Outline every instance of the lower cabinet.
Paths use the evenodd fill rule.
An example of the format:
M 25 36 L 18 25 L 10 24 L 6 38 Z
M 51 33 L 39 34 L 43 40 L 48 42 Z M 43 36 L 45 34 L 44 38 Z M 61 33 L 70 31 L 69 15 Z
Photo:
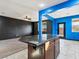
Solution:
M 32 46 L 29 44 L 28 45 L 28 59 L 56 59 L 59 54 L 60 50 L 60 45 L 59 47 L 60 43 L 59 45 L 59 39 L 55 40 L 49 41 L 44 44 L 40 45 L 42 46 L 36 47 L 36 48 Z
M 28 45 L 28 59 L 45 59 L 44 54 L 44 45 L 43 45 L 39 47 L 34 47 L 29 44 Z
M 60 40 L 55 40 L 55 59 L 57 59 L 58 54 L 59 56 L 60 50 Z
M 52 42 L 47 42 L 45 45 L 45 59 L 55 59 L 55 45 L 54 41 L 50 41 Z

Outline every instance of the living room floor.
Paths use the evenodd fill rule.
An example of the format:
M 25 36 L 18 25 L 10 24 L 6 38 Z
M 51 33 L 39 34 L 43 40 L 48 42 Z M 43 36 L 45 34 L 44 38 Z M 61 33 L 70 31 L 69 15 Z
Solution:
M 79 59 L 79 41 L 75 41 L 62 39 L 60 41 L 60 53 L 57 59 Z

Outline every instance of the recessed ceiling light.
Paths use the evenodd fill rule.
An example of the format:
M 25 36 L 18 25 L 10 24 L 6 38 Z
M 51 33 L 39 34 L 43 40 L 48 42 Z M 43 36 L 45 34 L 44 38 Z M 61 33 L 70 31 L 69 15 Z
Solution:
M 43 3 L 42 3 L 38 6 L 43 7 L 46 5 Z

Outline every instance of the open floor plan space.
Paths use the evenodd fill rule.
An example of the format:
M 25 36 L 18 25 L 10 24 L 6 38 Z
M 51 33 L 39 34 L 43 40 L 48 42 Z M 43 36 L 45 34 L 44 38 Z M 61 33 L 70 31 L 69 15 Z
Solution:
M 79 59 L 79 0 L 0 0 L 0 59 Z

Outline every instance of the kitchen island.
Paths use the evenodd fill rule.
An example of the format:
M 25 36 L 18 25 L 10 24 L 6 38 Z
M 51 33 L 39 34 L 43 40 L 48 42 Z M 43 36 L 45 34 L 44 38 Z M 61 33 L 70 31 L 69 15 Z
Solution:
M 60 51 L 60 43 L 59 36 L 55 36 L 48 34 L 42 34 L 42 37 L 38 36 L 40 35 L 26 36 L 22 36 L 20 40 L 20 41 L 28 44 L 28 59 L 56 59 Z

